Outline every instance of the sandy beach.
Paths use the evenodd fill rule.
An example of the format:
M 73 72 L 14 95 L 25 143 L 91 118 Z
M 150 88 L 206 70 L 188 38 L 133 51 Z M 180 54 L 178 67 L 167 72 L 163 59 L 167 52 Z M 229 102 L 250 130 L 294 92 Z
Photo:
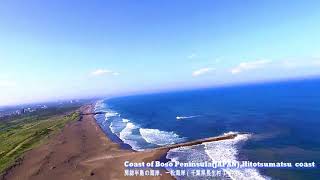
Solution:
M 141 162 L 148 162 L 154 160 L 158 160 L 168 149 L 161 149 L 144 152 L 136 152 L 129 150 L 120 149 L 119 145 L 108 139 L 97 124 L 92 114 L 82 116 L 78 121 L 67 124 L 61 132 L 53 136 L 44 144 L 27 152 L 14 166 L 7 170 L 1 178 L 7 180 L 42 180 L 44 179 L 49 180 L 53 179 L 66 180 L 107 179 L 175 179 L 163 170 L 159 171 L 163 176 L 153 177 L 124 177 L 124 161 Z M 92 112 L 92 105 L 82 106 L 80 110 L 83 114 Z

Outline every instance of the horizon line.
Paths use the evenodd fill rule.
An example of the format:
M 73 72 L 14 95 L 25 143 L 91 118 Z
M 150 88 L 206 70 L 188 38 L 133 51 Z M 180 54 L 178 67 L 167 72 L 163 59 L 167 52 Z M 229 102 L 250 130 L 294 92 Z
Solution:
M 12 107 L 29 105 L 45 103 L 53 103 L 66 101 L 77 100 L 94 100 L 111 98 L 124 97 L 137 96 L 141 95 L 158 94 L 176 92 L 185 91 L 189 91 L 205 89 L 210 89 L 229 88 L 242 86 L 259 85 L 265 84 L 280 83 L 288 82 L 292 81 L 296 81 L 313 80 L 320 79 L 320 75 L 311 75 L 313 76 L 296 77 L 277 79 L 270 80 L 272 79 L 270 79 L 253 81 L 241 82 L 230 83 L 205 85 L 191 86 L 179 88 L 157 89 L 159 90 L 146 90 L 135 92 L 130 92 L 119 94 L 99 95 L 89 96 L 85 96 L 70 98 L 63 98 L 47 100 L 42 100 L 31 102 L 23 102 L 15 104 L 8 104 L 0 105 L 0 108 L 8 108 Z

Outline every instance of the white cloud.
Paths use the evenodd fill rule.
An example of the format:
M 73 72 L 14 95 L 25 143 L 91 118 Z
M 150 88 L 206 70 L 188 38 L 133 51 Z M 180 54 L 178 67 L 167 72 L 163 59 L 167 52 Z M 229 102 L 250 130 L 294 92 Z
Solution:
M 258 61 L 244 62 L 240 63 L 239 65 L 231 69 L 230 72 L 233 74 L 237 74 L 242 72 L 245 71 L 256 69 L 262 68 L 271 63 L 271 61 L 269 60 L 256 60 Z
M 197 54 L 193 53 L 186 58 L 191 59 L 193 59 L 197 57 Z
M 194 71 L 192 72 L 192 76 L 195 77 L 203 75 L 209 73 L 215 69 L 208 67 L 205 68 L 202 68 Z
M 320 58 L 318 57 L 312 56 L 314 57 L 310 57 L 295 59 L 290 59 L 284 60 L 279 63 L 279 65 L 282 65 L 282 67 L 289 69 L 308 68 L 315 67 L 320 65 Z
M 92 76 L 96 76 L 107 75 L 111 75 L 116 76 L 120 74 L 118 72 L 110 71 L 112 70 L 102 69 L 98 69 L 92 72 L 91 73 Z
M 320 64 L 320 57 L 316 56 L 314 57 L 313 58 L 313 64 L 317 66 L 319 66 Z
M 296 68 L 302 65 L 301 63 L 297 61 L 283 60 L 284 61 L 280 62 L 280 66 L 281 65 L 285 68 L 291 69 Z
M 214 63 L 218 63 L 222 62 L 222 58 L 216 58 L 214 61 Z
M 0 88 L 4 88 L 15 87 L 17 85 L 16 82 L 7 80 L 0 80 Z
M 315 60 L 313 63 L 315 64 L 313 65 L 320 66 L 320 60 Z

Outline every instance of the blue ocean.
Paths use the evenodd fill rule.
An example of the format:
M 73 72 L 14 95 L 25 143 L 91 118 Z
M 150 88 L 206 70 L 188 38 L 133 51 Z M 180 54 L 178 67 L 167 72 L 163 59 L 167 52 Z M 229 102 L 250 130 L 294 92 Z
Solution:
M 140 95 L 113 98 L 101 100 L 96 103 L 95 111 L 107 112 L 102 115 L 96 115 L 96 120 L 105 133 L 113 140 L 121 144 L 122 148 L 131 148 L 137 151 L 142 151 L 146 149 L 182 142 L 231 133 L 242 133 L 234 139 L 201 144 L 196 146 L 173 149 L 167 153 L 166 158 L 172 161 L 186 162 L 191 161 L 230 160 L 245 160 L 259 162 L 315 162 L 319 167 L 320 159 L 320 79 L 310 79 L 306 80 L 300 80 L 270 83 L 244 85 L 216 88 L 212 88 Z M 320 168 L 247 168 L 241 169 L 228 170 L 228 179 L 320 179 Z

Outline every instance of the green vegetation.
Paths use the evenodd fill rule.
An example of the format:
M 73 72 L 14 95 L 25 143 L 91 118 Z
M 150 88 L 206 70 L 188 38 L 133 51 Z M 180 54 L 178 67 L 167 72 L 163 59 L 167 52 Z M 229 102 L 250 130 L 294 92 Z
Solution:
M 69 107 L 67 108 L 51 108 L 44 110 L 39 110 L 39 111 L 21 115 L 10 116 L 2 118 L 0 118 L 0 173 L 13 164 L 17 159 L 21 157 L 23 153 L 31 149 L 45 141 L 49 135 L 57 132 L 64 127 L 66 123 L 79 119 L 79 113 L 74 110 L 79 107 Z

